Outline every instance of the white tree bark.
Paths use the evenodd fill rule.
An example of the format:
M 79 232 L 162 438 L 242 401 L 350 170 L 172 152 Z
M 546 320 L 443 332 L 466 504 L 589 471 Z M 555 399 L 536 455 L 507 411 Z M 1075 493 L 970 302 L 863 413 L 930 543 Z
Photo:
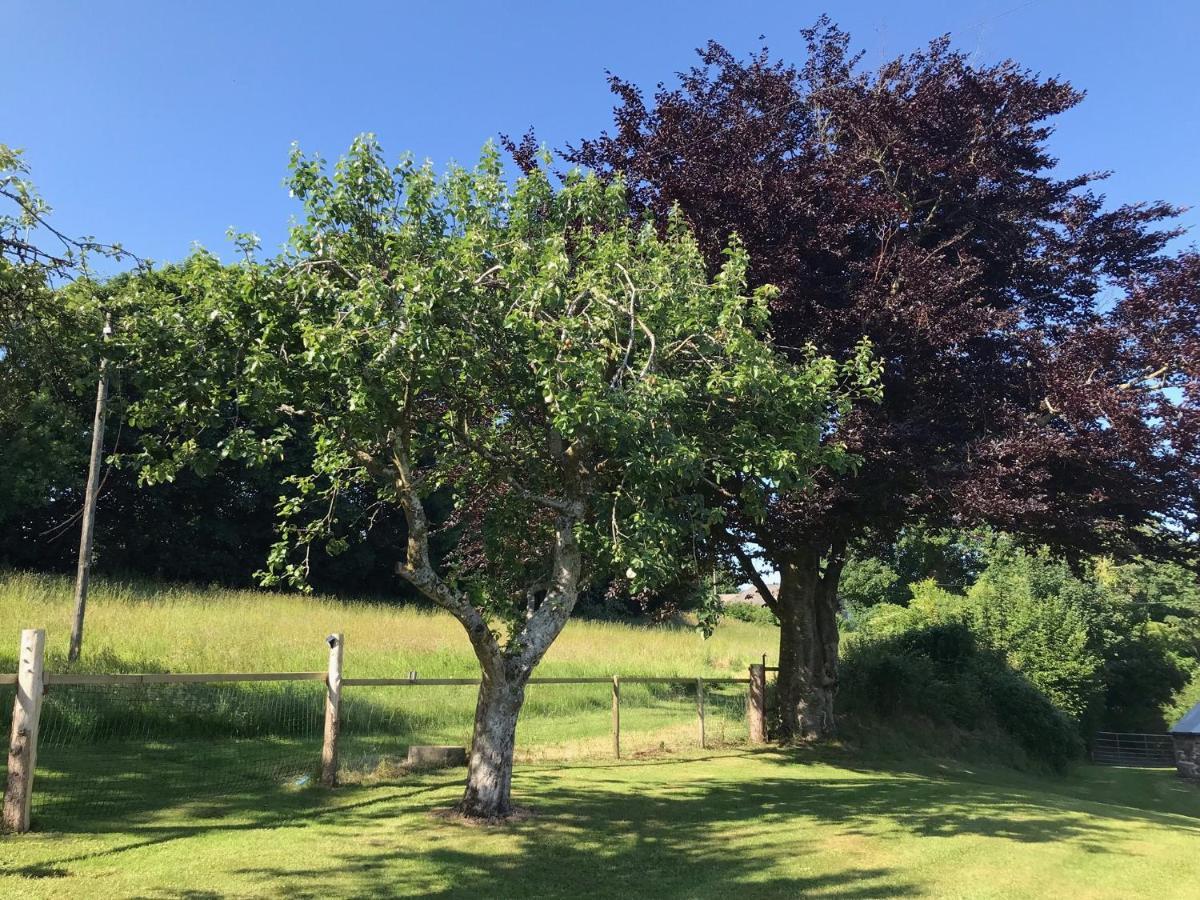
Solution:
M 487 819 L 501 819 L 512 813 L 511 788 L 517 722 L 524 700 L 524 689 L 530 675 L 564 627 L 576 605 L 582 561 L 575 530 L 584 515 L 584 504 L 578 496 L 555 502 L 556 516 L 551 571 L 543 601 L 528 615 L 522 628 L 511 636 L 503 648 L 484 617 L 464 593 L 447 584 L 433 568 L 429 550 L 429 527 L 423 504 L 413 479 L 411 465 L 401 449 L 394 453 L 397 492 L 406 518 L 408 537 L 405 562 L 400 571 L 405 578 L 431 600 L 452 613 L 465 628 L 482 671 L 465 793 L 457 809 L 467 817 Z

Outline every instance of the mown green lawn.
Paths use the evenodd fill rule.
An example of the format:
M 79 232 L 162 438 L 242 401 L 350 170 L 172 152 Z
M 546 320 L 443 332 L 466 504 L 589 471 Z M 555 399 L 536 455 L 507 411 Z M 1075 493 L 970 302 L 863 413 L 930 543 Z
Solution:
M 433 814 L 459 797 L 462 772 L 403 776 L 394 764 L 410 743 L 467 741 L 475 692 L 472 688 L 361 688 L 347 691 L 343 708 L 343 786 L 331 792 L 312 783 L 319 756 L 324 688 L 311 682 L 273 686 L 51 687 L 44 704 L 32 835 L 0 837 L 0 898 L 451 897 L 1056 897 L 1195 897 L 1200 883 L 1200 789 L 1161 771 L 1082 767 L 1069 777 L 1040 777 L 997 768 L 911 760 L 903 744 L 812 752 L 746 749 L 743 685 L 710 688 L 707 710 L 710 751 L 698 750 L 693 687 L 627 685 L 622 692 L 623 761 L 612 761 L 608 685 L 533 685 L 518 730 L 517 800 L 534 810 L 531 818 L 501 828 L 469 827 Z M 460 628 L 444 614 L 410 608 L 244 592 L 99 583 L 90 608 L 83 671 L 222 671 L 321 670 L 329 630 L 347 633 L 347 675 L 463 676 L 477 671 Z M 538 674 L 738 676 L 776 640 L 773 629 L 729 621 L 707 642 L 687 627 L 637 627 L 579 621 L 570 623 Z M 66 579 L 9 573 L 0 579 L 0 670 L 12 666 L 19 627 L 47 627 L 50 671 L 63 671 L 71 588 Z
M 198 775 L 173 752 L 177 765 L 125 788 L 141 804 L 118 803 L 75 821 L 44 811 L 60 830 L 0 839 L 0 897 L 248 897 L 799 897 L 1195 897 L 1200 875 L 1200 790 L 1164 771 L 1084 767 L 1063 779 L 931 764 L 913 772 L 867 766 L 834 757 L 778 751 L 725 750 L 627 760 L 529 764 L 519 767 L 514 792 L 534 813 L 525 821 L 500 827 L 470 827 L 434 814 L 457 799 L 459 771 L 407 776 L 333 790 L 248 784 L 241 793 L 189 804 L 181 795 Z M 231 760 L 210 760 L 210 773 Z

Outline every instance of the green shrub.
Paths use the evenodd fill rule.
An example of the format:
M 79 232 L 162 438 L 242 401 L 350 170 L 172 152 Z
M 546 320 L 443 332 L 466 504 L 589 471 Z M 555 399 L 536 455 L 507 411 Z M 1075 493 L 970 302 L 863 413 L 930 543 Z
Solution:
M 778 619 L 770 609 L 746 603 L 736 602 L 725 604 L 722 612 L 723 616 L 740 621 L 764 625 L 778 626 Z
M 870 716 L 893 722 L 914 716 L 969 731 L 984 732 L 997 729 L 1015 742 L 1029 758 L 1060 772 L 1082 752 L 1082 742 L 1073 724 L 1035 685 L 1008 665 L 1003 656 L 981 645 L 965 623 L 945 622 L 875 639 L 861 639 L 850 644 L 843 660 L 840 696 L 841 711 L 848 716 Z

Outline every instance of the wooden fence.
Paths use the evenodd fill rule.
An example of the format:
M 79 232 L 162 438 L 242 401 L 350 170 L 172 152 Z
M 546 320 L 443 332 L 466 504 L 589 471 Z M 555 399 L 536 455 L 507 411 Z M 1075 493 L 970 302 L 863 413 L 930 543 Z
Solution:
M 344 642 L 341 633 L 328 636 L 329 662 L 324 672 L 88 674 L 44 672 L 45 631 L 39 628 L 22 631 L 17 674 L 0 674 L 0 685 L 16 685 L 2 823 L 4 831 L 25 832 L 29 826 L 42 698 L 46 691 L 55 686 L 88 685 L 133 686 L 159 684 L 322 681 L 326 684 L 324 733 L 320 764 L 322 783 L 336 785 L 342 697 L 346 688 L 373 686 L 479 686 L 479 678 L 420 678 L 415 671 L 401 678 L 348 678 L 343 676 Z M 623 676 L 530 678 L 528 684 L 611 684 L 613 756 L 621 758 L 620 696 L 622 684 L 695 684 L 697 730 L 700 746 L 705 748 L 705 694 L 708 684 L 747 684 L 749 741 L 760 744 L 766 740 L 766 663 L 751 665 L 746 678 Z
M 1168 734 L 1099 732 L 1093 738 L 1091 753 L 1093 763 L 1122 766 L 1175 768 L 1176 762 L 1172 737 Z

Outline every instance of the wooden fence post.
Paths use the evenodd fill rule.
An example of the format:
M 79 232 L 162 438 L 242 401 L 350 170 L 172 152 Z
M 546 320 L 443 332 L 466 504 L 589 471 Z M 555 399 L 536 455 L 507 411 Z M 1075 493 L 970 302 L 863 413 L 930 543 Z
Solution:
M 612 732 L 614 757 L 620 760 L 620 679 L 618 675 L 612 675 Z
M 328 669 L 326 678 L 327 690 L 326 697 L 321 782 L 330 787 L 337 785 L 338 763 L 338 739 L 340 724 L 340 704 L 342 684 L 342 672 L 344 641 L 342 633 L 331 634 L 327 639 L 329 647 Z
M 706 749 L 705 718 L 705 685 L 703 677 L 696 679 L 697 705 L 699 737 L 699 742 L 701 749 Z
M 18 680 L 13 712 L 3 813 L 3 828 L 7 831 L 22 833 L 29 831 L 31 803 L 37 751 L 38 728 L 44 688 L 43 672 L 45 633 L 44 629 L 27 629 L 22 631 L 18 660 Z
M 765 664 L 753 664 L 749 667 L 750 673 L 748 712 L 749 724 L 749 739 L 751 743 L 766 743 L 766 715 Z

